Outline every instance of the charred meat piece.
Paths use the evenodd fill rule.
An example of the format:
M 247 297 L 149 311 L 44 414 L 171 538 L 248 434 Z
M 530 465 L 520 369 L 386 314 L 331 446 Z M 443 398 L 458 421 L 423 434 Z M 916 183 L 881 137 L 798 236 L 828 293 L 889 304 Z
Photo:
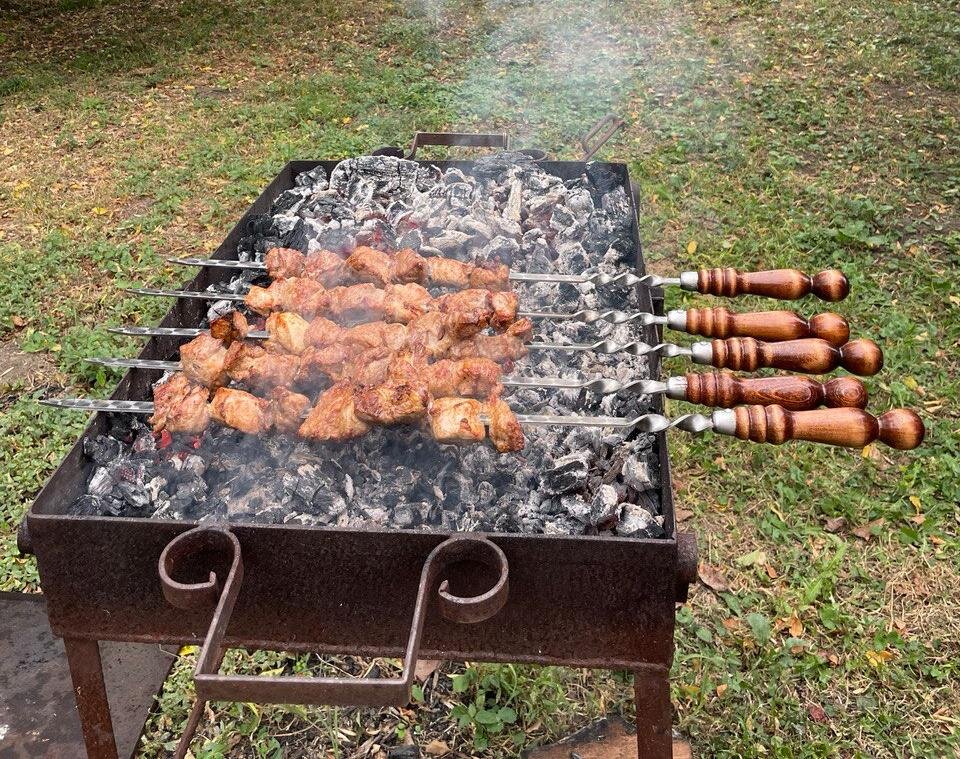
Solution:
M 227 378 L 224 372 L 224 363 L 227 351 L 222 342 L 210 334 L 202 334 L 180 347 L 181 364 L 183 372 L 191 381 L 209 388 L 213 388 L 226 384 Z
M 488 402 L 487 407 L 490 420 L 489 431 L 490 440 L 498 452 L 510 452 L 522 450 L 525 444 L 524 434 L 517 418 L 506 402 L 496 397 Z
M 274 312 L 269 315 L 266 321 L 266 329 L 270 336 L 270 340 L 275 342 L 286 352 L 299 355 L 305 350 L 308 344 L 306 336 L 310 323 L 297 314 L 290 312 Z
M 270 430 L 273 424 L 273 419 L 270 402 L 244 391 L 228 388 L 221 388 L 216 391 L 210 405 L 210 417 L 227 426 L 237 429 L 249 434 L 262 434 Z
M 303 422 L 303 415 L 310 406 L 310 400 L 304 395 L 290 391 L 282 387 L 276 387 L 271 391 L 269 396 L 274 427 L 279 431 L 289 433 L 295 433 Z
M 430 398 L 426 385 L 421 382 L 388 382 L 381 385 L 358 389 L 355 396 L 355 412 L 359 419 L 379 425 L 391 425 L 412 422 L 423 417 L 427 410 Z
M 430 403 L 428 411 L 430 427 L 434 438 L 440 443 L 468 443 L 482 441 L 486 435 L 485 427 L 481 419 L 485 404 L 473 399 L 457 398 L 437 398 Z
M 465 288 L 470 287 L 470 276 L 475 267 L 475 265 L 453 259 L 438 257 L 425 258 L 427 276 L 430 283 L 450 286 L 458 288 Z
M 428 384 L 431 394 L 436 397 L 455 396 L 482 398 L 500 394 L 502 387 L 500 383 L 501 369 L 497 363 L 488 359 L 480 358 L 468 358 L 459 360 L 444 359 L 426 366 Z
M 154 412 L 149 421 L 155 433 L 163 431 L 199 434 L 208 427 L 210 416 L 208 404 L 209 392 L 208 388 L 195 385 L 182 373 L 176 373 L 164 382 L 156 385 L 153 392 L 154 404 Z
M 351 274 L 343 259 L 337 254 L 328 250 L 318 250 L 307 257 L 304 262 L 302 272 L 300 276 L 318 282 L 326 287 L 331 287 L 348 282 L 352 279 Z
M 358 280 L 372 283 L 384 287 L 392 283 L 426 283 L 426 266 L 424 258 L 411 249 L 405 249 L 391 255 L 365 246 L 359 246 L 346 260 L 346 265 Z
M 486 358 L 502 364 L 511 362 L 523 357 L 527 354 L 527 349 L 523 342 L 530 339 L 532 332 L 532 323 L 526 319 L 522 319 L 510 326 L 505 333 L 498 335 L 477 335 L 469 339 L 452 344 L 449 348 L 448 355 L 452 358 L 466 358 L 473 357 Z
M 354 384 L 345 380 L 334 385 L 320 395 L 306 419 L 299 428 L 298 434 L 305 439 L 324 441 L 330 440 L 337 441 L 346 440 L 360 436 L 367 432 L 370 428 L 367 423 L 357 418 L 355 411 Z
M 498 291 L 506 291 L 510 289 L 509 272 L 509 267 L 502 264 L 491 264 L 487 265 L 478 265 L 473 267 L 470 272 L 469 279 L 469 287 L 482 288 Z
M 301 277 L 306 258 L 299 250 L 287 248 L 271 248 L 266 254 L 264 261 L 270 277 L 274 280 Z
M 293 386 L 298 374 L 299 362 L 287 354 L 277 353 L 266 350 L 262 347 L 245 343 L 234 343 L 226 353 L 224 361 L 224 370 L 231 380 L 259 389 L 267 389 L 280 386 Z
M 249 325 L 243 314 L 238 311 L 232 311 L 223 316 L 212 321 L 210 327 L 210 332 L 211 336 L 221 341 L 224 347 L 229 347 L 232 342 L 245 339 L 249 331 Z
M 297 277 L 275 281 L 266 288 L 252 286 L 245 297 L 244 301 L 246 305 L 258 314 L 267 315 L 273 311 L 292 311 L 305 316 L 312 316 L 325 311 L 328 302 L 327 291 L 321 283 Z

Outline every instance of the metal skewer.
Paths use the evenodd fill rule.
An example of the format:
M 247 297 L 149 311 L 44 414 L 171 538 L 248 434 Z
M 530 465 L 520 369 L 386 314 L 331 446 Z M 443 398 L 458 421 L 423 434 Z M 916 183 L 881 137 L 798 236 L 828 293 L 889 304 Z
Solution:
M 517 313 L 517 317 L 538 320 L 579 321 L 588 324 L 603 321 L 618 325 L 636 322 L 644 326 L 661 325 L 673 330 L 708 337 L 749 337 L 772 342 L 816 337 L 826 340 L 836 347 L 846 344 L 850 334 L 849 325 L 843 317 L 833 313 L 820 313 L 809 319 L 805 319 L 790 311 L 735 313 L 721 307 L 710 308 L 674 309 L 663 316 L 641 311 L 631 312 L 613 309 L 600 310 L 584 309 L 573 312 L 522 311 Z M 245 294 L 148 288 L 128 288 L 127 292 L 140 295 L 193 298 L 220 301 L 245 302 Z
M 748 338 L 732 338 L 727 340 L 697 341 L 688 347 L 669 343 L 650 344 L 642 341 L 619 342 L 603 340 L 592 343 L 528 343 L 524 346 L 529 350 L 588 352 L 607 354 L 649 355 L 658 354 L 666 358 L 680 356 L 689 357 L 694 363 L 737 370 L 753 371 L 759 368 L 774 368 L 810 374 L 823 374 L 840 367 L 860 376 L 873 376 L 883 367 L 883 354 L 875 343 L 869 340 L 859 339 L 837 348 L 824 340 L 814 338 L 768 343 Z M 210 330 L 194 328 L 122 327 L 108 329 L 112 333 L 127 335 L 196 337 Z M 247 338 L 258 339 L 269 338 L 269 334 L 261 330 L 247 333 Z
M 596 427 L 657 433 L 673 428 L 696 434 L 709 430 L 746 440 L 778 444 L 791 440 L 803 440 L 847 447 L 861 448 L 877 440 L 897 449 L 906 450 L 916 448 L 924 438 L 924 425 L 916 413 L 906 409 L 895 409 L 877 417 L 859 409 L 849 408 L 806 411 L 789 411 L 777 406 L 740 406 L 734 409 L 718 409 L 709 414 L 688 414 L 672 418 L 653 413 L 631 418 L 598 416 L 516 414 L 517 421 L 524 425 Z M 154 411 L 152 402 L 63 398 L 40 399 L 43 405 L 74 410 L 146 414 Z
M 740 272 L 731 268 L 715 268 L 681 272 L 677 277 L 668 277 L 652 274 L 638 275 L 628 270 L 615 274 L 598 273 L 578 275 L 566 274 L 509 272 L 508 279 L 514 282 L 555 283 L 631 287 L 642 285 L 650 287 L 678 286 L 684 290 L 725 297 L 751 294 L 787 300 L 795 299 L 811 294 L 825 301 L 839 301 L 849 294 L 849 284 L 845 276 L 837 270 L 825 270 L 811 277 L 795 269 L 784 269 L 754 272 Z M 243 262 L 223 259 L 169 258 L 170 263 L 193 266 L 268 271 L 263 262 Z
M 671 398 L 710 406 L 729 407 L 740 404 L 780 405 L 791 410 L 807 410 L 823 405 L 830 407 L 866 407 L 868 393 L 862 382 L 852 377 L 835 377 L 823 384 L 807 376 L 752 377 L 742 378 L 727 372 L 705 372 L 669 377 L 662 381 L 647 379 L 620 381 L 609 378 L 582 379 L 549 377 L 502 377 L 500 381 L 504 386 L 572 390 L 584 390 L 601 396 L 620 392 L 652 395 L 662 393 Z M 181 371 L 181 362 L 143 359 L 111 358 L 98 357 L 85 359 L 90 363 L 113 368 L 133 368 L 164 371 Z

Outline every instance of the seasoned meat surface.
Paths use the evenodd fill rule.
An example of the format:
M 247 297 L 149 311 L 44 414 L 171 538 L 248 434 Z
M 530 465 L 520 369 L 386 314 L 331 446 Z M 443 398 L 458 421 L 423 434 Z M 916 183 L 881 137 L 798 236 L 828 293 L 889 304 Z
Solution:
M 221 388 L 216 391 L 210 405 L 210 417 L 225 425 L 242 431 L 249 434 L 262 434 L 268 431 L 272 426 L 272 416 L 270 408 L 270 402 L 244 391 L 228 388 Z
M 224 367 L 227 350 L 222 342 L 210 334 L 202 334 L 181 346 L 180 351 L 181 364 L 184 374 L 193 382 L 208 387 L 215 387 L 225 384 L 227 380 Z
M 318 397 L 313 408 L 299 429 L 299 435 L 307 439 L 322 441 L 338 441 L 350 439 L 365 434 L 369 429 L 369 424 L 357 418 L 355 411 L 354 384 L 348 381 L 342 381 L 332 386 Z
M 480 417 L 484 409 L 484 404 L 474 399 L 456 398 L 438 398 L 431 402 L 428 410 L 430 426 L 434 438 L 440 443 L 466 443 L 482 441 L 487 434 Z
M 182 373 L 176 373 L 164 382 L 156 385 L 153 390 L 154 412 L 148 421 L 156 433 L 166 430 L 172 433 L 176 432 L 199 434 L 208 426 L 210 417 L 208 405 L 209 392 L 207 388 L 194 384 Z
M 512 452 L 522 450 L 525 444 L 524 432 L 517 418 L 506 402 L 498 398 L 490 401 L 487 405 L 490 421 L 489 435 L 494 447 L 500 452 Z
M 271 248 L 266 254 L 264 261 L 270 277 L 275 280 L 301 276 L 305 262 L 305 256 L 298 250 L 287 248 Z

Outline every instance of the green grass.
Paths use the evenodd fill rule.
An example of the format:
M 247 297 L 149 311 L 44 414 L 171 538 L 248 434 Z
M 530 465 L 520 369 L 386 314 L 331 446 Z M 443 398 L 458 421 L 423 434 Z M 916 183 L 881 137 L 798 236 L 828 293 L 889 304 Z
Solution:
M 0 375 L 0 589 L 37 589 L 36 565 L 15 551 L 14 532 L 23 511 L 82 426 L 82 420 L 39 409 L 33 399 L 47 384 L 87 393 L 106 393 L 118 377 L 83 365 L 85 354 L 133 354 L 137 345 L 103 335 L 102 323 L 156 321 L 166 303 L 125 297 L 118 290 L 131 282 L 171 284 L 185 278 L 162 258 L 213 249 L 242 210 L 288 158 L 344 156 L 387 143 L 406 143 L 415 128 L 504 130 L 563 159 L 576 157 L 575 139 L 593 119 L 612 109 L 629 122 L 602 155 L 627 161 L 640 190 L 645 255 L 658 272 L 702 266 L 844 268 L 853 282 L 853 296 L 833 308 L 885 350 L 886 370 L 867 382 L 874 412 L 901 405 L 919 409 L 928 424 L 928 440 L 919 452 L 847 451 L 804 445 L 763 448 L 713 436 L 671 438 L 678 506 L 691 515 L 680 527 L 697 532 L 702 558 L 722 575 L 726 590 L 698 585 L 678 617 L 677 653 L 672 680 L 677 725 L 703 756 L 864 757 L 942 756 L 957 752 L 960 622 L 957 502 L 960 498 L 960 296 L 955 294 L 960 258 L 960 58 L 960 24 L 953 5 L 939 0 L 772 3 L 730 0 L 691 5 L 664 0 L 595 4 L 426 0 L 409 4 L 236 2 L 127 4 L 70 0 L 0 14 L 0 338 L 60 372 L 46 382 Z M 469 755 L 513 755 L 521 744 L 546 742 L 606 711 L 631 712 L 629 679 L 619 674 L 549 668 L 447 665 L 408 709 L 380 711 L 220 705 L 194 745 L 196 756 L 276 755 L 280 748 L 345 756 L 371 735 L 384 745 L 441 738 Z M 144 738 L 143 755 L 154 756 L 179 732 L 192 696 L 187 651 L 169 680 Z M 361 670 L 371 663 L 262 653 L 227 660 L 258 672 Z M 708 301 L 670 293 L 670 307 Z M 770 308 L 769 302 L 746 298 L 737 308 Z M 796 309 L 811 315 L 824 306 L 804 301 Z

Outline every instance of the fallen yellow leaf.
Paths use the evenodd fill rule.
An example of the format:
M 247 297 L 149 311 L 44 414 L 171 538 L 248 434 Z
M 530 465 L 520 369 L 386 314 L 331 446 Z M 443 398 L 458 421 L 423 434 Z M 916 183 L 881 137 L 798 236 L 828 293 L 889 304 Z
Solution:
M 721 696 L 725 693 L 728 688 L 728 685 L 724 683 L 725 684 L 719 684 L 716 689 L 717 696 Z
M 698 247 L 698 243 L 694 240 L 691 240 L 687 245 L 686 249 L 688 254 L 692 255 L 696 253 Z
M 893 652 L 886 650 L 876 651 L 870 650 L 866 651 L 866 657 L 871 666 L 877 668 L 894 658 Z
M 920 499 L 915 495 L 910 495 L 909 500 L 914 507 L 918 514 L 922 511 L 922 505 Z

